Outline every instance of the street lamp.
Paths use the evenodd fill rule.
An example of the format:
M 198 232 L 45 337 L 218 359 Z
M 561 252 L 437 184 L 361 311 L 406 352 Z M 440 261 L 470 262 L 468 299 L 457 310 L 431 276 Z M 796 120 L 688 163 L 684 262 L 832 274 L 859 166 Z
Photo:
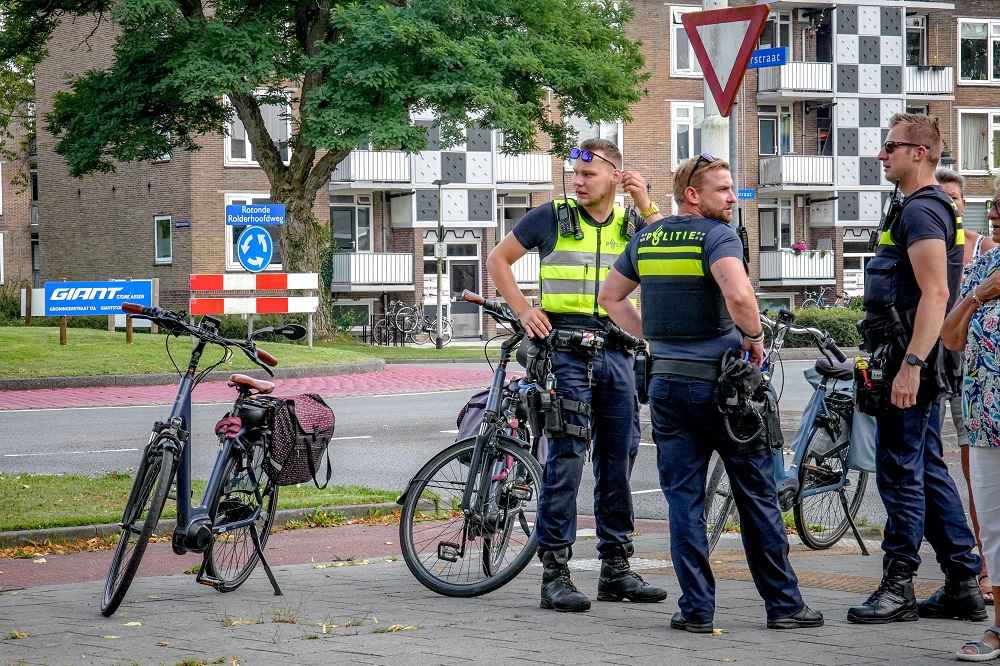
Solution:
M 444 241 L 443 218 L 443 195 L 442 186 L 451 182 L 443 179 L 438 179 L 432 182 L 438 189 L 437 205 L 438 213 L 437 240 L 435 247 L 435 252 L 437 276 L 437 299 L 436 340 L 435 345 L 437 349 L 443 349 L 443 319 L 442 286 L 443 265 L 447 253 Z

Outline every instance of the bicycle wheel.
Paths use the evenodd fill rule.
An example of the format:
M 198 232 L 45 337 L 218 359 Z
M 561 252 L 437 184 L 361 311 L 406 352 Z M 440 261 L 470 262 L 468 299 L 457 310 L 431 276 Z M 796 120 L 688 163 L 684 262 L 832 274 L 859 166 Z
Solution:
M 411 307 L 401 309 L 396 315 L 395 320 L 395 327 L 404 335 L 416 332 L 422 322 L 422 317 L 419 317 L 416 309 Z
M 277 506 L 278 486 L 270 481 L 262 467 L 265 449 L 263 442 L 251 444 L 248 453 L 231 455 L 223 471 L 223 483 L 209 505 L 209 515 L 214 526 L 246 520 L 260 508 L 260 514 L 252 524 L 216 534 L 204 556 L 203 567 L 208 577 L 215 580 L 213 587 L 221 592 L 228 592 L 236 589 L 246 581 L 259 559 L 251 534 L 251 525 L 255 525 L 263 549 L 269 536 Z M 250 468 L 254 471 L 255 484 L 250 474 Z
M 828 429 L 821 427 L 815 429 L 808 443 L 799 474 L 800 486 L 799 498 L 793 508 L 796 530 L 805 545 L 812 549 L 826 549 L 836 544 L 850 527 L 841 502 L 841 493 L 845 494 L 852 519 L 857 513 L 864 496 L 869 474 L 844 468 L 847 451 L 846 447 L 837 448 Z M 827 487 L 831 489 L 804 497 L 807 491 Z M 835 489 L 842 481 L 845 485 L 841 490 Z
M 120 605 L 132 581 L 164 507 L 171 484 L 174 467 L 174 453 L 151 445 L 146 451 L 145 458 L 139 469 L 124 512 L 118 541 L 106 581 L 100 612 L 106 617 L 111 616 Z
M 372 338 L 374 343 L 381 346 L 386 346 L 389 342 L 389 333 L 386 320 L 383 319 L 378 321 L 373 325 L 372 332 Z
M 435 330 L 436 329 L 431 328 L 431 324 L 425 319 L 417 329 L 417 330 L 409 334 L 409 338 L 414 344 L 421 345 L 425 344 L 430 341 L 431 335 L 430 331 Z
M 453 327 L 450 319 L 444 318 L 442 325 L 442 331 L 441 336 L 442 342 L 442 346 L 446 346 L 451 342 L 453 335 Z M 436 342 L 437 336 L 437 321 L 436 319 L 429 325 L 430 331 L 429 335 L 430 339 Z
M 459 508 L 468 478 L 475 438 L 466 439 L 451 446 L 433 457 L 414 478 L 406 494 L 401 515 L 400 531 L 403 556 L 409 569 L 422 584 L 438 594 L 455 597 L 473 597 L 498 589 L 516 576 L 526 566 L 537 551 L 537 537 L 534 524 L 542 470 L 528 449 L 521 446 L 513 439 L 502 437 L 485 448 L 481 470 L 488 470 L 489 478 L 482 482 L 482 472 L 475 478 L 477 487 L 487 487 L 488 493 L 481 498 L 473 494 L 473 507 L 481 501 L 486 510 L 468 517 Z
M 800 307 L 803 308 L 811 308 L 818 307 L 818 303 L 816 299 L 812 298 L 804 300 Z
M 708 549 L 710 553 L 716 547 L 722 535 L 731 525 L 731 521 L 736 520 L 737 516 L 728 478 L 723 461 L 717 453 L 713 453 L 714 465 L 710 465 L 710 472 L 707 480 L 706 489 L 705 515 L 708 533 Z

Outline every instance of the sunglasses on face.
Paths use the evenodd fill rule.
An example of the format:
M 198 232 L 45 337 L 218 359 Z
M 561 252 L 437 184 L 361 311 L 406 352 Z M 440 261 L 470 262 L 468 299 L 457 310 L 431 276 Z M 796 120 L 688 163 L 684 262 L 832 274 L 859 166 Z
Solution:
M 709 153 L 703 153 L 698 156 L 694 166 L 689 174 L 689 177 L 685 189 L 691 186 L 692 179 L 703 161 L 706 163 L 713 163 L 717 159 Z
M 614 163 L 595 152 L 588 150 L 581 150 L 578 146 L 570 149 L 569 155 L 570 159 L 582 159 L 584 163 L 589 163 L 593 161 L 594 157 L 596 157 L 606 162 L 616 169 L 619 169 Z
M 887 155 L 891 154 L 899 147 L 923 147 L 928 150 L 930 148 L 922 144 L 894 141 L 886 141 L 883 146 L 884 149 Z

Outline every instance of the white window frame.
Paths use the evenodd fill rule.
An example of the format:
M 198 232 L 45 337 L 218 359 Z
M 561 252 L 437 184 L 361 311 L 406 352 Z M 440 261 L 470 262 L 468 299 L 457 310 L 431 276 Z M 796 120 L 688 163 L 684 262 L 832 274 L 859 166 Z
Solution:
M 169 215 L 159 215 L 153 217 L 154 225 L 154 264 L 161 265 L 172 264 L 172 217 Z M 167 223 L 167 227 L 169 231 L 169 254 L 164 257 L 159 257 L 159 225 L 164 219 Z
M 757 292 L 756 295 L 759 302 L 765 300 L 782 300 L 786 301 L 787 309 L 792 311 L 795 297 L 795 292 Z
M 927 39 L 928 29 L 927 31 L 928 19 L 927 15 L 919 15 L 917 16 L 907 16 L 904 38 L 904 59 L 906 58 L 908 46 L 909 35 L 911 32 L 918 33 L 920 40 L 920 45 L 918 62 L 913 64 L 906 62 L 906 66 L 926 66 L 928 57 L 927 49 L 928 47 Z
M 348 330 L 352 332 L 360 332 L 363 326 L 370 325 L 372 314 L 374 310 L 375 299 L 371 298 L 365 299 L 338 299 L 333 301 L 332 307 L 342 306 L 366 306 L 368 312 L 366 317 Z
M 787 60 L 791 63 L 794 59 L 794 29 L 792 11 L 771 11 L 766 22 L 775 24 L 775 40 L 777 43 L 766 45 L 759 41 L 758 48 L 775 48 L 786 47 L 787 51 Z M 781 29 L 783 26 L 787 28 L 788 34 L 788 44 L 782 43 L 781 34 Z
M 0 284 L 5 284 L 4 259 L 4 233 L 0 231 Z
M 703 78 L 703 73 L 701 67 L 690 41 L 685 34 L 689 59 L 692 67 L 685 69 L 677 68 L 677 48 L 680 40 L 676 39 L 677 31 L 685 31 L 682 22 L 682 16 L 686 13 L 702 10 L 700 6 L 670 6 L 671 23 L 669 39 L 670 43 L 670 77 L 697 78 Z
M 373 198 L 371 194 L 350 195 L 346 195 L 339 193 L 330 193 L 335 196 L 352 196 L 354 203 L 339 203 L 330 202 L 329 207 L 354 208 L 353 219 L 353 227 L 352 231 L 353 237 L 354 247 L 346 252 L 355 253 L 369 253 L 374 252 L 374 238 L 375 226 L 374 217 Z M 359 237 L 358 222 L 359 216 L 358 211 L 365 208 L 368 212 L 369 227 L 368 238 L 369 248 L 364 250 L 357 248 L 357 241 Z M 331 239 L 333 231 L 331 218 L 330 223 Z
M 1000 108 L 967 108 L 958 110 L 959 116 L 958 129 L 959 133 L 957 163 L 956 167 L 961 173 L 982 174 L 987 174 L 992 170 L 1000 169 L 1000 124 Z M 970 115 L 986 115 L 987 147 L 987 159 L 992 155 L 994 159 L 990 162 L 989 168 L 963 168 L 966 158 L 964 144 L 962 137 L 963 132 L 964 118 Z M 975 164 L 980 164 L 977 158 Z
M 790 250 L 792 245 L 796 243 L 795 224 L 795 210 L 792 198 L 788 197 L 767 197 L 759 199 L 757 204 L 758 212 L 758 225 L 760 221 L 760 213 L 766 209 L 773 209 L 777 211 L 775 233 L 775 246 L 766 248 L 760 246 L 760 231 L 758 227 L 758 251 Z M 782 212 L 787 212 L 788 216 L 790 237 L 786 246 L 782 241 Z
M 759 153 L 761 157 L 772 156 L 779 156 L 794 153 L 794 117 L 792 105 L 764 105 L 777 107 L 775 112 L 758 110 L 758 150 L 760 150 L 760 124 L 766 121 L 773 121 L 775 129 L 774 135 L 776 142 L 774 153 Z M 787 118 L 788 128 L 788 149 L 783 151 L 782 144 L 783 127 L 782 123 Z
M 966 197 L 966 204 L 965 211 L 968 212 L 977 208 L 981 211 L 985 211 L 987 206 L 993 199 L 989 197 L 979 196 Z M 985 234 L 988 236 L 992 235 L 992 222 L 986 214 L 986 229 Z M 962 226 L 965 227 L 964 221 Z
M 960 85 L 977 85 L 1000 86 L 1000 62 L 995 68 L 992 56 L 995 42 L 1000 42 L 1000 19 L 976 18 L 959 18 L 957 22 L 957 52 L 956 56 L 958 81 Z M 962 37 L 962 26 L 969 24 L 986 24 L 986 70 L 987 78 L 983 80 L 962 78 L 962 51 L 961 47 Z
M 524 209 L 526 212 L 531 210 L 531 198 L 529 193 L 504 193 L 502 192 L 497 194 L 496 211 L 497 209 L 496 240 L 498 243 L 510 230 L 504 230 L 504 216 L 506 208 Z M 523 203 L 514 200 L 523 199 Z
M 243 129 L 246 146 L 246 158 L 232 158 L 232 137 L 234 130 L 234 121 L 229 121 L 226 125 L 224 141 L 224 166 L 233 166 L 259 167 L 259 163 L 253 159 L 253 149 L 246 134 L 245 126 Z M 288 142 L 288 156 L 290 160 L 291 151 L 290 140 L 292 133 L 291 101 L 285 104 L 285 110 L 283 114 L 286 133 L 286 142 Z M 223 101 L 227 106 L 232 106 L 228 98 L 224 96 Z M 239 121 L 234 109 L 234 120 Z M 256 94 L 263 94 L 267 91 L 261 90 Z M 288 165 L 289 160 L 283 162 Z
M 168 162 L 172 159 L 172 155 L 168 148 L 168 151 L 156 157 L 152 162 L 157 163 Z M 169 131 L 163 132 L 161 133 L 167 138 L 168 142 L 171 136 Z
M 571 116 L 566 118 L 566 122 L 578 130 L 577 144 L 581 143 L 587 139 L 592 138 L 608 139 L 615 136 L 614 142 L 624 157 L 623 144 L 623 122 L 614 123 L 602 122 L 598 124 L 590 123 L 585 118 Z M 574 167 L 574 160 L 564 160 L 564 167 L 566 171 L 572 171 Z
M 857 280 L 854 296 L 863 294 L 865 269 L 868 260 L 874 257 L 875 251 L 851 252 L 846 249 L 846 243 L 867 243 L 870 235 L 876 233 L 876 228 L 864 226 L 845 226 L 842 236 L 842 241 L 845 245 L 842 253 L 841 264 L 845 275 L 855 276 Z M 846 260 L 860 258 L 861 268 L 846 268 Z M 869 232 L 868 236 L 863 235 L 865 230 Z M 845 278 L 845 291 L 847 287 Z M 852 238 L 847 238 L 849 233 Z
M 233 254 L 233 247 L 235 240 L 233 236 L 234 226 L 226 224 L 225 229 L 226 271 L 247 272 L 239 262 L 238 258 Z M 259 203 L 271 202 L 270 193 L 266 192 L 226 192 L 225 197 L 225 205 L 231 205 L 238 200 L 249 203 L 256 199 Z M 283 270 L 283 264 L 271 262 L 264 272 L 279 272 Z M 271 236 L 273 243 L 278 244 L 272 230 L 276 228 L 272 225 L 263 226 Z
M 702 151 L 695 146 L 694 131 L 699 123 L 695 120 L 696 111 L 700 111 L 704 119 L 704 102 L 671 102 L 671 151 L 672 171 L 676 171 L 681 160 L 678 155 L 677 147 L 678 143 L 677 136 L 678 125 L 685 124 L 690 126 L 687 146 L 688 158 L 698 155 Z

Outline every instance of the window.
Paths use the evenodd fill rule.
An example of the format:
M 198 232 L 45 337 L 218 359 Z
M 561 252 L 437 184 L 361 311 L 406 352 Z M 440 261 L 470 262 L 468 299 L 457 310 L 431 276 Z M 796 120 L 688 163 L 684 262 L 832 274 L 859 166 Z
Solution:
M 704 108 L 702 103 L 671 103 L 673 158 L 673 168 L 683 161 L 701 153 L 701 127 L 704 117 Z
M 334 325 L 343 330 L 359 331 L 362 326 L 370 325 L 373 304 L 373 300 L 334 300 L 331 309 L 331 318 Z
M 791 12 L 772 12 L 765 24 L 759 43 L 761 49 L 770 48 L 787 47 L 787 61 L 793 61 L 792 46 L 792 17 Z
M 969 171 L 984 172 L 1000 168 L 1000 109 L 989 109 L 991 110 L 960 111 L 959 118 L 960 149 L 958 158 L 960 171 Z
M 4 257 L 3 246 L 4 234 L 0 232 L 0 284 L 5 284 L 4 275 Z
M 155 264 L 168 264 L 172 262 L 172 249 L 171 220 L 171 216 L 154 216 L 155 238 Z
M 927 16 L 914 16 L 906 18 L 906 65 L 911 66 L 926 65 Z
M 290 157 L 289 140 L 291 130 L 290 113 L 290 108 L 288 104 L 266 104 L 260 106 L 261 113 L 268 132 L 283 161 L 287 163 Z M 233 119 L 227 127 L 227 134 L 225 140 L 225 156 L 226 164 L 257 166 L 257 158 L 251 145 L 244 125 L 234 112 Z
M 566 123 L 576 131 L 578 136 L 578 143 L 590 138 L 601 138 L 606 139 L 616 144 L 620 151 L 622 151 L 622 127 L 621 123 L 612 123 L 602 122 L 598 124 L 590 123 L 586 118 L 571 116 L 567 118 Z M 565 169 L 570 172 L 573 168 L 573 162 L 568 159 L 565 163 Z
M 682 24 L 682 17 L 684 13 L 692 11 L 700 11 L 701 7 L 672 7 L 671 12 L 671 76 L 701 77 L 702 70 Z
M 511 231 L 513 227 L 526 213 L 529 209 L 529 205 L 528 196 L 522 195 L 513 195 L 500 193 L 497 198 L 497 215 L 498 219 L 497 232 L 497 240 L 498 242 Z
M 246 229 L 248 225 L 225 225 L 226 241 L 226 270 L 244 271 L 239 261 L 236 246 L 240 234 Z M 271 203 L 270 195 L 254 194 L 241 194 L 231 193 L 226 195 L 226 205 L 238 205 Z M 281 271 L 282 265 L 281 246 L 277 239 L 276 226 L 264 226 L 272 241 L 273 252 L 271 260 L 266 270 L 271 271 Z
M 30 243 L 32 270 L 34 272 L 40 272 L 40 244 L 37 236 L 32 236 Z
M 336 245 L 336 250 L 343 252 L 372 252 L 372 195 L 330 195 L 330 221 L 332 238 Z
M 992 200 L 988 198 L 978 197 L 967 198 L 966 207 L 962 216 L 964 229 L 974 231 L 983 235 L 991 235 L 990 223 L 988 219 L 988 207 Z
M 959 19 L 959 61 L 960 81 L 981 81 L 1000 82 L 1000 20 L 991 21 Z
M 760 250 L 789 249 L 794 241 L 794 219 L 791 199 L 761 198 L 758 204 L 759 228 Z
M 844 274 L 844 291 L 849 295 L 855 296 L 863 294 L 864 282 L 864 273 L 867 263 L 875 254 L 869 250 L 869 240 L 874 230 L 870 228 L 846 227 L 843 232 L 843 249 L 842 253 Z
M 763 156 L 770 155 L 784 155 L 792 152 L 792 117 L 791 106 L 762 105 L 758 107 L 759 129 L 759 154 Z

